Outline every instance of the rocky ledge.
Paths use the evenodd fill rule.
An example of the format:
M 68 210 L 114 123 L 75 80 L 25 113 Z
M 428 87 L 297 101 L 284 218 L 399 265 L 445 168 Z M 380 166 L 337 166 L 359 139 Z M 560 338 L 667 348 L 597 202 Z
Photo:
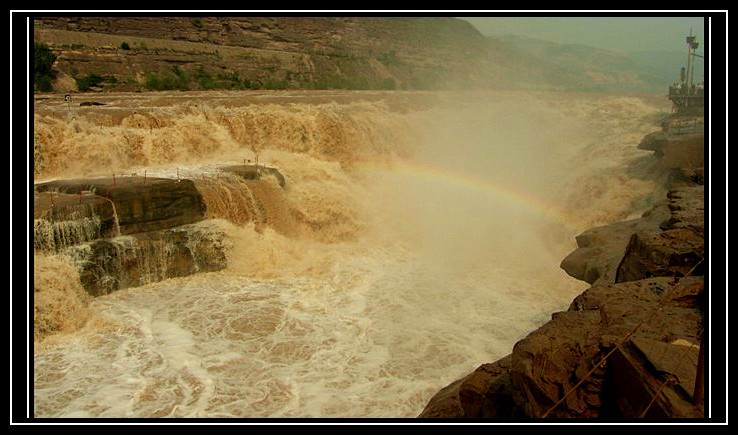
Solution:
M 517 343 L 509 355 L 497 361 L 481 365 L 473 372 L 442 389 L 429 402 L 418 418 L 484 418 L 501 420 L 564 419 L 572 418 L 622 421 L 633 418 L 704 418 L 702 341 L 706 306 L 704 230 L 703 134 L 682 134 L 665 131 L 645 137 L 639 148 L 653 150 L 662 167 L 671 171 L 666 198 L 638 219 L 589 230 L 577 237 L 578 248 L 562 261 L 561 267 L 572 276 L 593 285 L 572 302 L 567 311 L 553 314 L 551 320 Z
M 209 224 L 206 218 L 206 205 L 193 180 L 146 177 L 134 174 L 130 176 L 87 179 L 72 179 L 51 181 L 34 185 L 34 251 L 63 253 L 72 259 L 78 271 L 82 287 L 92 296 L 99 296 L 124 288 L 135 287 L 165 279 L 190 275 L 195 273 L 221 270 L 227 266 L 226 251 L 229 243 L 223 230 Z M 268 166 L 224 166 L 221 170 L 252 180 L 265 176 L 274 177 L 284 188 L 284 176 L 277 170 Z
M 199 193 L 191 180 L 184 179 L 178 180 L 133 175 L 134 176 L 87 179 L 57 180 L 34 185 L 35 192 L 46 195 L 35 201 L 41 210 L 52 210 L 46 216 L 60 215 L 59 208 L 66 210 L 70 207 L 74 207 L 74 195 L 79 196 L 79 203 L 88 195 L 103 203 L 107 200 L 114 205 L 115 215 L 121 235 L 159 230 L 200 221 L 205 218 L 205 206 Z M 57 202 L 52 198 L 54 193 L 73 196 L 60 204 L 57 194 Z M 72 219 L 79 217 L 73 214 Z

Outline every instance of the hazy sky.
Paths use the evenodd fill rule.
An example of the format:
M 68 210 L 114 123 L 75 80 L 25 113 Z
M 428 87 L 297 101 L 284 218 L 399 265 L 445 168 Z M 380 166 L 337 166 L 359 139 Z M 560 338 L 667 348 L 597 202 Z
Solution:
M 478 17 L 459 17 L 469 21 L 483 34 L 491 36 L 512 34 L 526 36 L 564 44 L 583 44 L 603 49 L 628 51 L 653 50 L 684 51 L 686 53 L 687 48 L 685 40 L 691 28 L 700 45 L 696 52 L 702 54 L 704 38 L 704 17 L 634 17 L 598 16 L 588 17 L 542 16 L 538 17 L 530 16 Z

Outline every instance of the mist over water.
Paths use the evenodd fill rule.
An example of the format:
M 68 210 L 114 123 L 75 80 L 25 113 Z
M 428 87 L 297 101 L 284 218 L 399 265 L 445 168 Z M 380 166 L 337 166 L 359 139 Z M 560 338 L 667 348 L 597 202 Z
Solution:
M 642 136 L 654 130 L 661 106 L 643 98 L 555 93 L 494 92 L 477 94 L 463 93 L 279 94 L 273 98 L 243 94 L 179 95 L 168 100 L 115 100 L 94 110 L 70 112 L 65 104 L 39 103 L 34 121 L 35 180 L 136 173 L 193 179 L 207 204 L 207 224 L 228 234 L 228 265 L 225 270 L 172 279 L 123 290 L 87 301 L 61 302 L 84 312 L 78 323 L 37 340 L 34 349 L 34 416 L 39 417 L 89 417 L 388 418 L 417 416 L 435 392 L 482 364 L 509 355 L 513 344 L 566 306 L 587 286 L 567 276 L 558 265 L 575 246 L 574 237 L 587 228 L 639 215 L 650 204 L 644 197 L 655 190 L 654 182 L 633 177 L 632 162 L 647 171 L 649 153 L 635 149 Z M 39 253 L 34 274 L 36 297 L 80 286 L 72 272 L 65 254 Z M 258 155 L 259 162 L 279 169 L 286 179 L 284 189 L 273 179 L 245 181 L 219 171 L 219 165 L 239 164 Z

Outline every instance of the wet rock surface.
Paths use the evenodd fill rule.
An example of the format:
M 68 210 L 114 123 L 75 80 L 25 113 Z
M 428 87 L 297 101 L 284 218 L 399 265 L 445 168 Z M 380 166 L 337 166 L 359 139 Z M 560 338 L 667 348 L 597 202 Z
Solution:
M 225 233 L 218 231 L 212 231 L 207 225 L 191 224 L 165 230 L 148 232 L 105 240 L 99 240 L 69 248 L 66 251 L 78 265 L 81 284 L 90 295 L 99 296 L 124 288 L 135 287 L 165 279 L 191 275 L 195 273 L 221 270 L 227 266 Z
M 234 165 L 221 167 L 221 170 L 238 175 L 247 180 L 255 180 L 264 177 L 274 177 L 281 187 L 285 188 L 285 178 L 277 169 L 261 165 L 250 164 L 246 165 Z
M 53 251 L 100 238 L 116 237 L 119 233 L 118 222 L 114 205 L 112 201 L 106 198 L 87 192 L 80 191 L 77 195 L 64 194 L 49 192 L 34 195 L 34 250 Z
M 79 192 L 91 192 L 100 197 L 113 202 L 121 235 L 131 234 L 148 231 L 154 231 L 197 222 L 205 218 L 205 206 L 199 193 L 191 180 L 177 180 L 134 175 L 130 176 L 92 179 L 57 180 L 38 184 L 34 186 L 37 193 L 54 192 L 73 196 Z
M 224 236 L 222 232 L 210 230 L 206 224 L 196 225 L 205 219 L 205 205 L 193 182 L 185 179 L 146 178 L 132 175 L 127 177 L 57 180 L 34 185 L 34 249 L 66 253 L 77 265 L 82 286 L 91 296 L 99 296 L 120 289 L 199 272 L 219 270 L 226 266 Z
M 77 265 L 82 286 L 91 296 L 100 296 L 123 288 L 134 287 L 170 278 L 220 270 L 227 266 L 226 250 L 228 245 L 224 231 L 207 223 L 205 202 L 201 193 L 191 179 L 154 178 L 132 174 L 128 176 L 90 179 L 65 179 L 36 184 L 34 188 L 34 249 L 47 252 L 62 252 L 70 256 Z M 255 180 L 272 176 L 284 188 L 284 176 L 275 168 L 252 165 L 222 166 L 221 171 L 235 174 L 247 180 Z
M 685 120 L 681 121 L 693 127 L 685 130 L 687 132 L 682 132 L 678 129 L 673 129 L 677 132 L 667 131 L 661 131 L 655 132 L 644 137 L 638 147 L 640 149 L 653 151 L 658 158 L 662 167 L 675 169 L 684 168 L 698 168 L 704 166 L 704 136 L 701 132 L 697 132 L 697 127 L 701 131 L 705 126 L 696 120 Z

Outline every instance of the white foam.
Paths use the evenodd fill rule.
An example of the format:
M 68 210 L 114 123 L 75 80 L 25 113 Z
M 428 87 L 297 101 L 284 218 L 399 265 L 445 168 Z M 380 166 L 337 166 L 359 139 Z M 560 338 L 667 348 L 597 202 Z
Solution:
M 351 164 L 370 154 L 383 162 L 395 153 L 418 156 L 418 137 L 433 149 L 424 162 L 447 163 L 459 171 L 468 163 L 478 176 L 487 162 L 522 183 L 532 171 L 539 171 L 529 187 L 581 208 L 580 224 L 590 223 L 601 204 L 610 214 L 625 213 L 638 193 L 615 176 L 627 157 L 630 138 L 645 134 L 654 109 L 633 98 L 503 94 L 478 96 L 478 101 L 457 101 L 451 106 L 392 114 L 380 103 L 215 108 L 203 106 L 181 118 L 178 110 L 159 115 L 161 125 L 176 124 L 203 146 L 194 153 L 190 143 L 181 145 L 202 158 L 205 169 L 215 155 L 240 162 L 240 141 L 251 138 L 289 179 L 282 205 L 293 213 L 300 231 L 291 235 L 266 226 L 223 224 L 230 236 L 229 264 L 225 270 L 162 281 L 100 297 L 91 306 L 101 320 L 47 346 L 35 355 L 36 416 L 155 417 L 415 417 L 435 392 L 479 366 L 507 355 L 515 342 L 567 305 L 585 286 L 560 271 L 559 264 L 576 234 L 529 215 L 524 209 L 506 210 L 471 193 L 456 192 L 441 183 L 393 177 L 392 184 L 353 169 Z M 151 172 L 171 176 L 173 167 L 190 176 L 202 171 L 190 156 Z M 586 180 L 602 180 L 610 194 L 604 199 L 588 198 Z M 473 162 L 464 158 L 464 145 L 475 146 Z M 535 162 L 542 154 L 549 158 L 532 166 L 519 162 Z M 548 147 L 537 155 L 536 139 Z M 162 151 L 147 150 L 155 162 Z M 176 146 L 172 137 L 160 146 Z M 494 128 L 478 126 L 487 119 Z M 562 135 L 549 141 L 547 133 Z M 515 153 L 524 146 L 526 155 Z

